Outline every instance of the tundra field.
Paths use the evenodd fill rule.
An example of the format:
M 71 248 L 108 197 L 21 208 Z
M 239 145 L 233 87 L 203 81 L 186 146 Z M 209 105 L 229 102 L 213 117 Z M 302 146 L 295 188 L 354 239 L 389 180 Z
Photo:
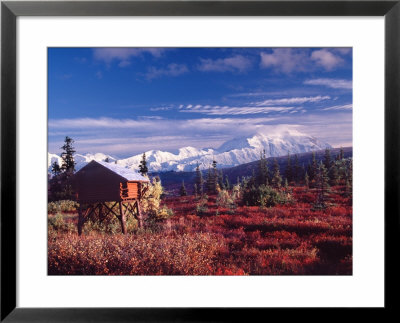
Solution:
M 147 219 L 145 229 L 138 229 L 136 219 L 127 218 L 128 234 L 121 234 L 120 223 L 115 217 L 110 217 L 102 222 L 93 219 L 85 223 L 82 236 L 77 236 L 77 213 L 73 202 L 50 203 L 48 218 L 48 274 L 53 275 L 352 275 L 352 198 L 344 186 L 331 186 L 325 200 L 330 201 L 325 209 L 315 209 L 315 202 L 318 198 L 318 190 L 301 186 L 290 186 L 280 189 L 280 193 L 288 197 L 286 203 L 272 206 L 246 206 L 239 200 L 230 200 L 231 192 L 224 191 L 214 195 L 165 197 L 161 201 L 161 215 L 156 219 Z

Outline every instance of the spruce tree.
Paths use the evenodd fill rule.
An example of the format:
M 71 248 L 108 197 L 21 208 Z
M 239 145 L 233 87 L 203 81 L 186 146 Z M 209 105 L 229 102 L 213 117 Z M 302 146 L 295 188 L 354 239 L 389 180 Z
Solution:
M 330 150 L 331 149 L 327 148 L 325 150 L 324 160 L 324 164 L 325 168 L 329 171 L 329 170 L 331 166 L 331 157 Z
M 349 157 L 346 169 L 345 176 L 345 185 L 346 193 L 351 196 L 352 194 L 352 159 L 350 158 Z
M 328 173 L 329 177 L 329 182 L 331 186 L 335 186 L 338 185 L 339 177 L 338 169 L 336 165 L 334 164 L 332 164 L 331 168 L 330 168 Z
M 52 164 L 51 173 L 52 171 L 53 176 L 57 176 L 61 173 L 61 169 L 57 161 L 54 161 Z
M 307 172 L 305 172 L 304 183 L 306 188 L 309 188 L 309 177 Z
M 225 177 L 225 186 L 226 190 L 230 190 L 231 188 L 228 176 L 226 174 Z
M 339 158 L 340 160 L 344 159 L 344 151 L 342 147 L 340 149 Z
M 147 162 L 146 158 L 146 154 L 144 153 L 143 152 L 142 159 L 140 162 L 139 167 L 139 171 L 143 176 L 147 176 L 148 172 Z
M 185 189 L 184 181 L 182 181 L 182 184 L 180 188 L 180 196 L 187 196 L 186 187 Z
M 290 182 L 293 180 L 293 176 L 291 162 L 291 158 L 289 153 L 288 152 L 287 162 L 287 166 L 285 174 L 287 181 Z
M 277 188 L 281 187 L 282 179 L 280 174 L 280 170 L 278 162 L 276 158 L 274 160 L 273 170 L 273 174 L 272 179 L 271 181 L 273 186 Z
M 258 185 L 268 185 L 268 164 L 265 153 L 265 148 L 261 154 L 260 152 L 260 159 L 257 177 L 257 181 L 256 181 Z
M 218 179 L 219 175 L 218 177 L 217 163 L 215 159 L 214 159 L 212 163 L 212 170 L 213 180 L 215 184 L 215 188 L 218 183 Z
M 218 184 L 221 190 L 224 190 L 225 188 L 223 172 L 221 169 L 218 173 L 217 171 L 218 177 Z
M 294 176 L 293 176 L 296 183 L 298 183 L 300 180 L 302 176 L 301 171 L 301 166 L 299 165 L 299 161 L 297 153 L 295 156 L 294 172 Z
M 255 187 L 257 183 L 256 172 L 255 174 L 255 170 L 253 167 L 252 171 L 252 175 L 250 179 L 249 184 L 250 186 L 254 186 Z
M 214 195 L 217 191 L 217 187 L 219 183 L 219 176 L 217 168 L 217 163 L 215 159 L 214 159 L 212 163 L 211 184 L 212 186 L 211 192 L 212 190 L 214 193 Z
M 74 140 L 66 135 L 64 142 L 64 145 L 60 148 L 64 151 L 61 153 L 62 163 L 61 170 L 67 174 L 73 174 L 75 170 L 75 164 L 73 154 L 76 152 L 73 146 Z
M 326 168 L 324 163 L 320 162 L 319 166 L 318 167 L 316 178 L 317 198 L 316 202 L 314 205 L 314 209 L 325 209 L 327 206 L 328 195 L 329 189 L 329 183 L 328 171 Z
M 308 169 L 309 177 L 310 181 L 316 180 L 315 179 L 318 167 L 317 161 L 316 160 L 316 156 L 315 152 L 312 152 L 312 159 L 311 164 L 310 164 Z
M 195 191 L 196 195 L 202 195 L 203 193 L 203 187 L 204 181 L 202 175 L 202 173 L 199 167 L 199 164 L 197 164 L 196 171 L 195 183 L 197 191 L 196 189 Z
M 216 192 L 216 188 L 215 175 L 214 171 L 210 166 L 207 175 L 206 183 L 207 193 L 210 194 L 215 194 Z

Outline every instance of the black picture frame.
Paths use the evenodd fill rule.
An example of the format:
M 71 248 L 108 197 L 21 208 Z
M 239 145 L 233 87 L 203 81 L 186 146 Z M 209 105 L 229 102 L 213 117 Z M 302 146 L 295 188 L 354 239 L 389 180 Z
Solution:
M 399 134 L 400 112 L 400 0 L 390 1 L 265 1 L 72 1 L 61 2 L 55 1 L 2 1 L 1 6 L 1 287 L 1 322 L 84 322 L 88 321 L 111 322 L 145 321 L 149 322 L 210 321 L 238 321 L 245 315 L 250 321 L 257 320 L 258 314 L 265 315 L 265 309 L 250 309 L 204 308 L 200 309 L 168 308 L 112 308 L 60 308 L 56 309 L 44 308 L 17 308 L 16 261 L 16 138 L 17 132 L 16 113 L 16 19 L 20 16 L 384 16 L 385 22 L 385 218 L 385 311 L 397 309 L 395 292 L 399 285 L 398 268 L 395 264 L 398 257 L 399 217 L 400 193 L 399 195 L 400 163 Z M 272 309 L 281 313 L 283 309 Z

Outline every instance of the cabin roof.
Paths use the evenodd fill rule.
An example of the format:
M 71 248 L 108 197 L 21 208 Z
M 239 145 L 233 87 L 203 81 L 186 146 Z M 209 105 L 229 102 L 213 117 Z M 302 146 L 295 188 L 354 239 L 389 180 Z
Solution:
M 109 163 L 102 161 L 98 161 L 92 160 L 91 162 L 86 165 L 88 165 L 93 163 L 98 164 L 110 170 L 120 176 L 124 178 L 128 181 L 136 181 L 149 182 L 149 179 L 134 171 L 121 166 L 114 163 Z M 85 168 L 86 167 L 82 167 L 78 172 Z

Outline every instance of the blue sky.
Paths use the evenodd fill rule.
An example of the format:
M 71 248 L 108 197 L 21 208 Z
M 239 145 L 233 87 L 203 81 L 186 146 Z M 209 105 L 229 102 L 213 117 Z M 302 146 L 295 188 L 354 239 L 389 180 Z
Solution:
M 250 135 L 259 131 L 266 132 L 274 127 L 288 128 L 292 127 L 337 147 L 352 146 L 352 48 L 48 48 L 48 78 L 49 152 L 58 153 L 66 135 L 73 137 L 78 154 L 101 152 L 122 158 L 155 149 L 173 151 L 184 146 L 193 146 L 197 148 L 217 147 L 225 141 L 237 137 Z

